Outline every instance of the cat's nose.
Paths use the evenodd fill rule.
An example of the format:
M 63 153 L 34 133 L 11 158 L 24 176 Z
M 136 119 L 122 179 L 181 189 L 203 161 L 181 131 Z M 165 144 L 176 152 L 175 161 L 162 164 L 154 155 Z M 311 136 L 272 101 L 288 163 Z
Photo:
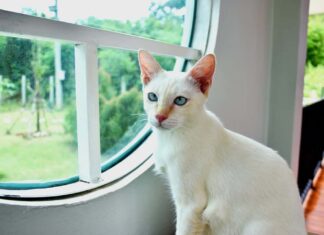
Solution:
M 155 116 L 159 123 L 161 123 L 168 118 L 166 115 L 163 115 L 159 114 Z

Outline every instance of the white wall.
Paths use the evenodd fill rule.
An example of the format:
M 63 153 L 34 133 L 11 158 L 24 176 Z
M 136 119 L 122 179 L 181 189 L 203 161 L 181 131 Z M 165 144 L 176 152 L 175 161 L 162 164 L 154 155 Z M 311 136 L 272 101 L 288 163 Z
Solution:
M 269 99 L 267 144 L 278 151 L 291 165 L 295 173 L 297 174 L 298 165 L 301 125 L 302 102 L 303 96 L 303 83 L 306 52 L 306 41 L 309 0 L 284 0 L 274 0 L 272 27 L 272 49 L 271 76 L 269 94 Z
M 226 0 L 221 2 L 220 20 L 217 42 L 215 52 L 218 59 L 216 74 L 216 78 L 213 84 L 213 88 L 210 93 L 209 108 L 217 114 L 224 124 L 228 128 L 241 133 L 264 143 L 266 143 L 267 101 L 268 87 L 270 74 L 271 48 L 271 13 L 272 1 L 268 0 L 258 0 L 230 1 Z
M 298 164 L 303 87 L 303 81 L 306 47 L 306 35 L 308 11 L 308 0 L 258 0 L 246 0 L 242 2 L 233 0 L 221 2 L 220 23 L 215 52 L 218 58 L 218 64 L 215 80 L 208 105 L 220 118 L 228 128 L 250 137 L 275 149 L 291 165 L 297 175 Z
M 272 77 L 276 68 L 273 64 L 273 48 L 276 47 L 276 54 L 279 58 L 281 49 L 283 54 L 293 52 L 298 43 L 287 51 L 283 46 L 275 47 L 281 43 L 281 30 L 290 30 L 282 28 L 278 22 L 273 23 L 274 12 L 284 22 L 290 15 L 295 19 L 299 14 L 299 8 L 301 0 L 292 0 L 284 1 L 289 10 L 282 12 L 277 9 L 279 0 L 223 0 L 221 4 L 220 21 L 216 51 L 218 58 L 218 65 L 216 77 L 209 102 L 209 106 L 223 121 L 227 127 L 267 144 L 269 138 L 268 123 L 272 123 L 271 127 L 279 126 L 280 120 L 274 122 L 268 118 L 277 111 L 275 102 L 272 98 L 278 84 L 272 84 Z M 121 190 L 91 201 L 72 206 L 61 206 L 45 208 L 32 208 L 24 206 L 16 206 L 0 205 L 0 235 L 52 235 L 56 234 L 67 235 L 109 234 L 116 235 L 167 235 L 173 233 L 173 215 L 168 192 L 164 182 L 149 171 Z M 294 28 L 291 37 L 296 37 L 299 21 L 291 21 Z M 270 135 L 271 139 L 281 138 L 277 131 Z M 288 73 L 289 81 L 297 80 L 293 73 Z M 291 115 L 294 109 L 285 118 L 286 122 L 292 119 Z M 289 34 L 285 34 L 285 39 L 289 39 Z M 297 67 L 290 66 L 291 71 Z M 208 45 L 209 50 L 214 45 Z M 294 88 L 288 94 L 294 93 Z M 294 7 L 289 7 L 290 3 Z
M 0 205 L 0 234 L 3 235 L 164 235 L 173 233 L 173 208 L 168 196 L 168 191 L 161 179 L 156 177 L 150 170 L 122 189 L 99 198 L 88 202 L 69 206 L 39 207 Z

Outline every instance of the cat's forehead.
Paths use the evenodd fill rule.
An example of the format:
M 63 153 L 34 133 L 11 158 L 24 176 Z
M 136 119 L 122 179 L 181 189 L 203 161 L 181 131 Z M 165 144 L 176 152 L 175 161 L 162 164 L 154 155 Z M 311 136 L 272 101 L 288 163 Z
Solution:
M 167 90 L 170 92 L 188 91 L 192 91 L 194 88 L 192 84 L 192 82 L 190 82 L 188 78 L 188 74 L 184 72 L 166 71 L 164 71 L 158 74 L 157 74 L 155 78 L 147 85 L 147 89 L 151 90 L 160 91 Z

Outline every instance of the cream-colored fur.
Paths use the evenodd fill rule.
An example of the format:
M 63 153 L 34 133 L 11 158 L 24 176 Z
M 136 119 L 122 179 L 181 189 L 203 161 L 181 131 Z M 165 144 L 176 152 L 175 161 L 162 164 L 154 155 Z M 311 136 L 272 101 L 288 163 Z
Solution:
M 304 218 L 300 199 L 294 177 L 286 162 L 273 150 L 253 140 L 224 128 L 216 116 L 205 108 L 207 93 L 203 94 L 194 80 L 190 73 L 181 73 L 167 72 L 161 69 L 150 55 L 144 51 L 140 51 L 139 59 L 142 72 L 142 77 L 147 76 L 144 84 L 144 108 L 153 127 L 158 146 L 154 155 L 156 171 L 166 176 L 170 186 L 176 209 L 177 220 L 176 235 L 306 235 Z M 154 118 L 161 110 L 165 110 L 172 104 L 173 108 L 164 122 L 160 123 Z M 177 106 L 172 103 L 177 96 L 183 96 L 189 99 L 184 106 Z M 156 93 L 158 101 L 152 102 L 147 99 L 148 92 Z M 204 58 L 200 63 L 205 63 Z M 151 72 L 149 68 L 154 68 Z

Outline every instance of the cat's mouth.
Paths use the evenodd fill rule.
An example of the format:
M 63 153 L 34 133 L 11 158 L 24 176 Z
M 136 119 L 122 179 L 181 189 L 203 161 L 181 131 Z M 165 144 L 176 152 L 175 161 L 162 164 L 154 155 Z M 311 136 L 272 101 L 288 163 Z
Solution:
M 168 130 L 173 128 L 173 126 L 170 126 L 163 123 L 158 123 L 154 122 L 156 123 L 151 123 L 156 129 L 163 130 Z

